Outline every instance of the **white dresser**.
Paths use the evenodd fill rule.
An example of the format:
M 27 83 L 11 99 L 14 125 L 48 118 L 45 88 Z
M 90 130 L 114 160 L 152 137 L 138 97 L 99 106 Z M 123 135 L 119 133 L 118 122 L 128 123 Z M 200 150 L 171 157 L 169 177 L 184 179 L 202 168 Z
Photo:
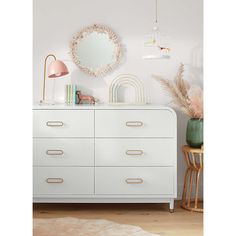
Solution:
M 33 112 L 33 184 L 34 202 L 110 203 L 169 203 L 172 211 L 174 207 L 174 200 L 177 194 L 177 163 L 176 156 L 177 142 L 176 138 L 177 128 L 176 113 L 170 108 L 150 105 L 140 106 L 124 106 L 80 105 L 76 106 L 56 105 L 51 106 L 35 105 Z

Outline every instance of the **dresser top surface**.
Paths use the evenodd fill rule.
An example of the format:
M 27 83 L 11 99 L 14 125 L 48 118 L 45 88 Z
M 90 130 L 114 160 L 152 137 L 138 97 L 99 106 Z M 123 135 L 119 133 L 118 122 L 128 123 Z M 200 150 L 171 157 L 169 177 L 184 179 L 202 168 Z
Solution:
M 89 105 L 91 104 L 75 105 L 59 104 L 54 104 L 54 105 L 34 103 L 33 106 L 33 110 L 133 110 L 131 109 L 140 110 L 169 110 L 173 112 L 175 111 L 171 108 L 166 106 L 162 106 L 155 104 L 134 105 L 132 104 L 101 104 Z

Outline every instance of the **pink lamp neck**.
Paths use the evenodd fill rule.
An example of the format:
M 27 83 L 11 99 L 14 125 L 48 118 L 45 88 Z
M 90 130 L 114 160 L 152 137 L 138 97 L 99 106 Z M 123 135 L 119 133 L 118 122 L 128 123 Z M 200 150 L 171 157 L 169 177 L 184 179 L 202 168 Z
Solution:
M 44 75 L 43 90 L 43 102 L 45 99 L 45 88 L 46 74 L 46 68 L 47 60 L 49 57 L 53 57 L 54 59 L 55 60 L 56 60 L 56 56 L 53 54 L 48 54 L 45 59 L 44 64 Z

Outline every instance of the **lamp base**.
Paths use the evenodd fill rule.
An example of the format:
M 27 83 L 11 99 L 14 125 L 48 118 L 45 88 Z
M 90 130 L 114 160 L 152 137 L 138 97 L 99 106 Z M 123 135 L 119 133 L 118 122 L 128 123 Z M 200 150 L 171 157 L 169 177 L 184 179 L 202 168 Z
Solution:
M 56 104 L 55 101 L 45 100 L 40 100 L 39 105 L 55 105 Z

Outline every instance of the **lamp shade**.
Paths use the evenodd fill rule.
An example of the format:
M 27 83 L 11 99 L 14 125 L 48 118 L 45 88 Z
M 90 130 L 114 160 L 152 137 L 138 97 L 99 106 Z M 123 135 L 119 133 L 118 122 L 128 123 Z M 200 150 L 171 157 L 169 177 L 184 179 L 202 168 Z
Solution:
M 63 76 L 68 74 L 69 72 L 67 67 L 63 62 L 59 60 L 54 60 L 56 61 L 51 62 L 48 68 L 48 77 L 51 78 L 55 78 Z

